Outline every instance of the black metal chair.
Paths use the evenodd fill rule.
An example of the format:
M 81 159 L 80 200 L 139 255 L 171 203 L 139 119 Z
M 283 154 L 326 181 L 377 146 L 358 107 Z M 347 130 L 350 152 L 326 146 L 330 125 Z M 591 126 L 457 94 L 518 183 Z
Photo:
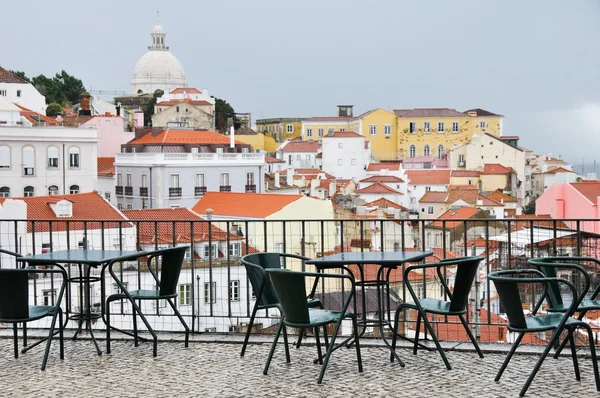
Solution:
M 285 327 L 300 328 L 314 328 L 318 352 L 318 360 L 322 365 L 318 380 L 319 385 L 322 382 L 326 368 L 335 345 L 335 340 L 340 330 L 341 324 L 344 319 L 351 318 L 359 372 L 363 371 L 361 358 L 357 320 L 354 314 L 347 312 L 348 306 L 355 293 L 355 285 L 354 278 L 348 275 L 300 272 L 296 272 L 284 269 L 266 269 L 279 303 L 279 307 L 282 313 L 281 321 L 275 335 L 263 373 L 267 374 L 280 334 L 283 329 L 286 361 L 290 363 L 290 358 Z M 306 298 L 306 277 L 322 278 L 345 279 L 349 281 L 351 286 L 347 292 L 347 296 L 340 311 L 335 311 L 309 307 Z M 323 327 L 325 344 L 328 349 L 323 359 L 319 334 L 319 327 Z M 327 325 L 335 323 L 335 328 L 329 342 L 327 331 Z
M 413 353 L 416 355 L 418 349 L 421 318 L 448 370 L 450 370 L 451 366 L 440 344 L 432 326 L 427 318 L 427 313 L 437 314 L 447 316 L 458 316 L 468 336 L 480 357 L 483 358 L 483 354 L 469 328 L 464 316 L 467 312 L 468 299 L 472 285 L 483 257 L 473 256 L 442 260 L 438 263 L 412 265 L 406 268 L 403 275 L 403 280 L 414 302 L 401 303 L 396 309 L 394 330 L 391 349 L 395 350 L 398 335 L 399 313 L 405 309 L 412 309 L 418 311 Z M 409 279 L 409 274 L 417 270 L 425 271 L 429 268 L 436 268 L 439 279 L 449 300 L 448 301 L 431 298 L 419 298 L 414 291 Z M 446 281 L 443 268 L 454 265 L 457 267 L 453 291 L 451 291 Z M 394 358 L 393 353 L 389 360 L 393 362 Z
M 135 346 L 138 346 L 138 340 L 142 339 L 138 335 L 136 315 L 138 315 L 147 328 L 153 339 L 153 356 L 157 357 L 157 335 L 150 325 L 136 301 L 144 301 L 151 300 L 155 301 L 166 300 L 169 304 L 185 329 L 185 347 L 188 347 L 190 330 L 172 299 L 178 297 L 177 285 L 185 254 L 189 247 L 184 246 L 142 253 L 139 256 L 147 256 L 147 266 L 157 286 L 157 290 L 128 290 L 123 282 L 117 275 L 114 268 L 115 264 L 120 263 L 125 260 L 121 259 L 113 260 L 107 267 L 121 293 L 111 295 L 107 298 L 105 307 L 107 328 L 107 353 L 111 353 L 111 329 L 117 330 L 134 337 Z M 110 325 L 110 302 L 126 299 L 131 303 L 133 311 L 133 334 Z M 155 271 L 151 264 L 155 258 Z M 160 278 L 157 271 L 160 265 Z M 158 257 L 161 260 L 159 264 Z
M 40 370 L 45 370 L 56 326 L 57 316 L 59 323 L 58 327 L 59 331 L 60 359 L 64 359 L 63 319 L 60 305 L 66 288 L 67 274 L 63 268 L 54 269 L 0 269 L 0 323 L 13 323 L 14 356 L 18 359 L 18 323 L 24 324 L 23 344 L 25 346 L 23 353 L 33 346 L 27 346 L 27 336 L 25 330 L 26 323 L 38 320 L 47 317 L 52 317 L 48 336 L 41 341 L 47 340 L 46 347 Z M 29 305 L 29 280 L 31 275 L 38 274 L 61 274 L 62 280 L 56 301 L 50 305 Z
M 283 266 L 282 261 L 289 259 L 296 259 L 305 261 L 310 259 L 307 257 L 291 254 L 281 253 L 268 253 L 262 253 L 250 254 L 242 257 L 241 262 L 244 266 L 256 297 L 256 299 L 247 328 L 240 356 L 244 356 L 255 319 L 258 310 L 273 308 L 278 308 L 279 302 L 276 296 L 271 283 L 265 271 L 267 269 L 281 269 Z M 321 301 L 315 298 L 306 298 L 308 305 L 310 308 L 323 307 Z M 298 346 L 300 345 L 302 330 L 298 342 Z
M 526 392 L 547 355 L 558 340 L 561 332 L 566 328 L 571 344 L 572 357 L 576 379 L 580 381 L 580 375 L 574 341 L 574 331 L 578 328 L 585 328 L 588 336 L 597 391 L 600 391 L 600 381 L 595 349 L 593 332 L 588 324 L 572 317 L 579 301 L 575 286 L 566 279 L 545 277 L 541 271 L 533 269 L 517 269 L 493 272 L 489 274 L 489 278 L 494 284 L 508 319 L 508 331 L 519 333 L 496 376 L 494 381 L 499 381 L 509 362 L 526 333 L 533 333 L 553 331 L 552 336 L 529 376 L 519 395 L 523 396 Z M 565 313 L 551 313 L 539 315 L 537 313 L 552 284 L 565 284 L 572 292 L 572 303 Z M 521 299 L 522 286 L 528 286 L 528 291 L 532 291 L 535 284 L 542 285 L 543 290 L 530 316 L 525 316 Z
M 600 283 L 591 294 L 589 298 L 587 297 L 591 284 L 591 275 L 582 265 L 577 263 L 591 262 L 600 267 L 600 262 L 597 258 L 576 256 L 574 257 L 556 256 L 533 259 L 528 261 L 529 264 L 536 267 L 547 277 L 556 278 L 558 270 L 565 270 L 575 273 L 573 280 L 580 280 L 578 292 L 579 300 L 575 312 L 578 313 L 577 319 L 582 320 L 587 312 L 591 310 L 600 310 L 600 302 L 597 298 L 600 293 Z M 566 312 L 569 307 L 563 301 L 558 283 L 550 283 L 547 293 L 547 301 L 549 305 L 546 309 L 549 312 Z M 568 341 L 565 338 L 556 351 L 553 357 L 557 358 Z

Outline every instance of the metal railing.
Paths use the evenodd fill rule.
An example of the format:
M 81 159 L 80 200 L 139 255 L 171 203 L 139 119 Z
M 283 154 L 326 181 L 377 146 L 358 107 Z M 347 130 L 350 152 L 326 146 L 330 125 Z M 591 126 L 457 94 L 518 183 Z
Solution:
M 239 259 L 247 253 L 271 251 L 293 253 L 313 258 L 344 251 L 404 251 L 431 250 L 434 254 L 427 261 L 465 255 L 481 255 L 484 259 L 472 290 L 467 317 L 475 336 L 482 342 L 507 341 L 507 332 L 501 305 L 486 274 L 494 270 L 527 267 L 527 259 L 552 255 L 560 255 L 600 257 L 600 220 L 587 219 L 559 220 L 524 219 L 423 220 L 353 218 L 349 219 L 264 220 L 217 220 L 205 221 L 156 220 L 148 221 L 112 220 L 0 220 L 0 247 L 26 255 L 75 248 L 145 250 L 185 245 L 194 247 L 186 256 L 179 282 L 179 296 L 176 303 L 193 331 L 242 332 L 247 325 L 255 300 L 251 286 Z M 120 271 L 130 289 L 154 286 L 139 263 L 126 263 Z M 420 296 L 444 298 L 437 275 L 424 274 L 410 283 Z M 461 326 L 457 319 L 436 317 L 434 325 L 441 340 L 467 340 L 460 332 Z M 167 307 L 162 305 L 145 308 L 154 316 L 157 330 L 177 330 L 178 324 Z M 395 302 L 412 300 L 402 280 L 403 265 L 390 274 L 390 286 Z M 52 281 L 42 278 L 34 281 L 30 293 L 37 304 L 52 299 Z M 256 328 L 268 332 L 279 319 L 277 310 L 259 311 Z M 126 329 L 130 306 L 118 302 L 110 312 L 123 315 L 121 321 Z M 415 314 L 407 313 L 401 321 L 407 333 L 414 332 Z M 588 264 L 593 285 L 590 292 L 600 283 L 600 269 Z M 313 267 L 300 262 L 291 262 L 284 265 L 295 270 L 316 271 Z M 540 292 L 530 291 L 523 300 L 532 308 Z M 0 267 L 15 267 L 14 259 L 0 254 Z M 344 286 L 322 286 L 319 293 L 324 294 L 344 290 Z M 100 308 L 100 287 L 94 287 L 92 294 L 94 308 Z M 114 293 L 116 288 L 111 280 L 106 278 L 107 295 Z M 563 274 L 577 285 L 581 283 L 573 274 Z M 453 270 L 448 266 L 446 277 L 452 280 Z M 376 330 L 367 330 L 366 336 L 377 334 Z M 69 272 L 78 272 L 76 267 L 69 267 Z M 599 332 L 597 323 L 592 323 L 594 330 Z M 367 314 L 375 311 L 367 305 Z M 73 286 L 73 301 L 77 295 Z M 104 327 L 99 321 L 95 327 Z

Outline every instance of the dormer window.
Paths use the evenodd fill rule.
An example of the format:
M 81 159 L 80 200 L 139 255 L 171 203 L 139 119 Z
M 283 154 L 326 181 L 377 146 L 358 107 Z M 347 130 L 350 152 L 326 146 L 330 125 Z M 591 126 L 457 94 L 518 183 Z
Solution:
M 68 200 L 61 200 L 56 203 L 50 205 L 52 209 L 55 213 L 57 217 L 72 217 L 72 202 Z

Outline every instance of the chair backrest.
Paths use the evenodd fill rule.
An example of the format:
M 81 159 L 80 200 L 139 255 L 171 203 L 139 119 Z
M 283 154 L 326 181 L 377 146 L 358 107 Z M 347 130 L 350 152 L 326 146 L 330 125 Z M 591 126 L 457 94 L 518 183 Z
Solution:
M 453 259 L 447 259 L 440 262 L 449 265 L 457 265 L 457 269 L 455 278 L 454 289 L 452 295 L 450 306 L 450 311 L 463 311 L 467 306 L 468 300 L 473 283 L 479 269 L 479 265 L 483 258 L 479 256 L 473 256 L 469 257 L 464 257 Z
M 260 305 L 269 305 L 278 304 L 278 300 L 270 280 L 262 270 L 273 269 L 282 269 L 280 253 L 257 253 L 255 254 L 250 254 L 243 257 L 241 262 L 245 266 L 247 274 L 255 294 L 258 295 L 262 286 L 264 285 L 263 291 L 261 297 L 257 297 Z
M 488 275 L 488 278 L 494 283 L 500 300 L 503 306 L 509 322 L 509 326 L 518 329 L 527 329 L 527 326 L 520 293 L 520 285 L 531 285 L 542 282 L 541 275 L 534 270 L 524 269 L 517 269 L 513 270 L 508 270 L 493 272 Z M 533 276 L 535 278 L 526 278 L 529 277 Z
M 279 302 L 279 306 L 287 322 L 297 324 L 309 324 L 310 322 L 307 300 L 306 299 L 306 291 L 305 274 L 301 272 L 296 272 L 284 269 L 275 269 L 271 268 L 266 271 L 270 279 L 277 298 Z
M 29 279 L 29 274 L 27 270 L 9 269 L 0 269 L 0 318 L 5 319 L 21 319 L 29 317 L 28 293 Z
M 161 257 L 161 268 L 159 293 L 161 296 L 165 296 L 177 294 L 177 286 L 186 251 L 190 248 L 187 246 L 180 246 L 182 247 L 177 247 L 159 250 L 149 253 L 149 257 Z
M 532 259 L 527 263 L 537 266 L 540 271 L 547 277 L 552 278 L 557 278 L 556 266 L 553 266 L 554 260 L 551 258 L 542 258 L 538 259 Z M 560 292 L 560 285 L 556 282 L 548 282 L 547 298 L 550 306 L 555 308 L 562 307 L 563 303 L 562 296 Z

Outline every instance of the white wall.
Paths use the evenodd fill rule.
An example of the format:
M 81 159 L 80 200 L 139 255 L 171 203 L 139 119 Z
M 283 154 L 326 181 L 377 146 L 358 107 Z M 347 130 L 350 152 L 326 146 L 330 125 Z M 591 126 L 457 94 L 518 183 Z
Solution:
M 38 91 L 32 84 L 26 83 L 4 83 L 0 82 L 0 91 L 6 90 L 6 95 L 4 98 L 11 102 L 16 103 L 35 112 L 46 115 L 46 108 L 45 97 L 41 94 Z M 18 91 L 20 91 L 20 96 L 18 96 Z

